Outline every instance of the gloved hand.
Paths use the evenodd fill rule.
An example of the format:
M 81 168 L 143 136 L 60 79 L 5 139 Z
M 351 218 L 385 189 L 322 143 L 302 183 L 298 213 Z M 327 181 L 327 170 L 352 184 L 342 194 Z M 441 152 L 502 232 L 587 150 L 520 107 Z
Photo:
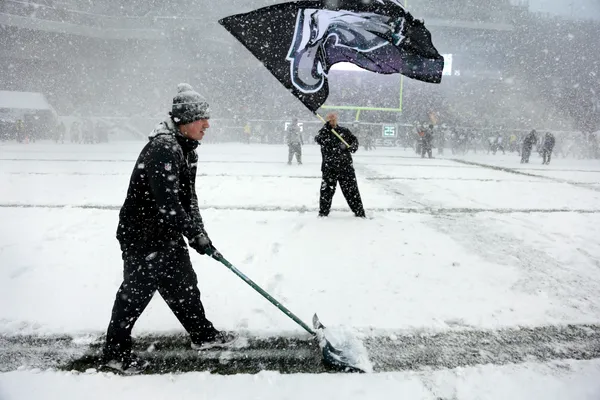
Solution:
M 220 258 L 221 254 L 216 250 L 211 241 L 205 233 L 202 233 L 189 240 L 189 245 L 200 254 L 205 255 L 209 255 L 215 258 Z
M 190 246 L 200 254 L 206 254 L 208 250 L 212 249 L 212 242 L 205 233 L 202 233 L 188 240 Z
M 346 151 L 348 148 L 348 146 L 344 143 L 340 143 L 340 148 L 342 151 Z

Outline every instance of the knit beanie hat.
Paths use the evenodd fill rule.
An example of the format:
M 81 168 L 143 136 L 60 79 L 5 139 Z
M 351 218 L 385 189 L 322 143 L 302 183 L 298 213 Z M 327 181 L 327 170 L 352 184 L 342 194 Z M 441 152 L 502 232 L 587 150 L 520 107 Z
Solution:
M 176 125 L 185 125 L 201 119 L 210 119 L 210 111 L 208 103 L 205 100 L 200 94 L 193 90 L 192 86 L 186 83 L 181 83 L 177 87 L 178 91 L 177 95 L 173 98 L 172 110 L 170 114 L 172 119 Z

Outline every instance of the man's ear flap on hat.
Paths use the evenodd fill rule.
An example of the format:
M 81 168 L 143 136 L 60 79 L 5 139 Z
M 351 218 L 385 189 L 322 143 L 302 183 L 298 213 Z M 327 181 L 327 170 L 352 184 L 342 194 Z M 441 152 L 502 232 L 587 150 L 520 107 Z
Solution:
M 179 125 L 179 124 L 181 121 L 181 119 L 177 117 L 174 116 L 172 112 L 168 112 L 168 113 L 171 118 L 171 120 L 176 124 L 174 125 Z

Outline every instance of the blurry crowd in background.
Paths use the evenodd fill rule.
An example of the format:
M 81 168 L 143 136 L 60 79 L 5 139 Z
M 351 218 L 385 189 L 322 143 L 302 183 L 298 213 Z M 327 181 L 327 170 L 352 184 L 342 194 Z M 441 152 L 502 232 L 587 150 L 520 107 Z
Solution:
M 382 147 L 396 147 L 414 150 L 417 156 L 432 158 L 438 155 L 462 156 L 468 154 L 500 154 L 514 153 L 522 157 L 523 148 L 529 146 L 532 153 L 543 154 L 548 135 L 553 136 L 550 152 L 560 158 L 591 159 L 600 159 L 599 132 L 570 131 L 518 130 L 503 127 L 489 128 L 435 124 L 429 121 L 410 124 L 394 123 L 368 123 L 350 120 L 340 122 L 341 126 L 346 126 L 358 137 L 362 149 L 369 151 Z M 0 140 L 26 144 L 42 140 L 49 140 L 59 144 L 93 144 L 127 140 L 145 140 L 147 135 L 161 119 L 155 119 L 60 117 L 55 121 L 34 114 L 27 114 L 15 120 L 0 119 Z M 236 142 L 250 144 L 285 144 L 287 132 L 293 120 L 254 120 L 244 121 L 234 119 L 212 119 L 209 133 L 203 140 L 207 143 L 219 143 Z M 317 120 L 296 120 L 303 144 L 314 145 L 314 137 L 322 124 Z
M 219 2 L 219 7 L 203 7 L 202 19 L 188 11 L 199 8 L 201 0 L 179 0 L 167 2 L 144 0 L 55 0 L 0 0 L 0 11 L 11 22 L 0 25 L 0 90 L 10 93 L 41 93 L 47 100 L 38 102 L 38 111 L 5 118 L 0 103 L 0 140 L 15 140 L 25 143 L 47 138 L 60 144 L 76 143 L 89 144 L 120 140 L 143 140 L 168 111 L 173 89 L 178 82 L 190 82 L 210 102 L 213 118 L 205 142 L 285 143 L 286 124 L 295 117 L 300 120 L 303 143 L 310 144 L 322 123 L 300 105 L 260 63 L 251 61 L 232 37 L 228 40 L 217 20 L 228 12 L 238 12 L 239 2 Z M 520 152 L 532 128 L 537 130 L 534 153 L 549 131 L 555 138 L 554 154 L 565 157 L 598 158 L 597 132 L 600 128 L 600 23 L 594 19 L 543 15 L 531 11 L 526 0 L 422 0 L 410 3 L 409 10 L 430 23 L 435 45 L 444 53 L 449 67 L 441 85 L 431 85 L 400 77 L 358 72 L 338 75 L 330 70 L 331 87 L 327 104 L 331 106 L 374 108 L 357 113 L 354 109 L 339 109 L 339 121 L 357 134 L 365 151 L 390 146 L 413 148 L 420 155 Z M 380 110 L 389 108 L 402 110 L 396 113 Z
M 15 120 L 0 119 L 0 141 L 14 141 L 25 144 L 31 143 L 41 140 L 51 140 L 59 144 L 70 143 L 78 143 L 87 144 L 104 143 L 108 142 L 110 127 L 101 121 L 95 122 L 91 120 L 73 121 L 68 129 L 64 122 L 49 121 L 34 114 L 27 114 L 23 117 Z
M 516 153 L 520 156 L 524 145 L 531 146 L 532 151 L 542 154 L 547 137 L 553 137 L 552 149 L 555 155 L 562 157 L 572 157 L 578 159 L 600 159 L 600 150 L 598 142 L 598 136 L 600 132 L 571 132 L 567 131 L 553 132 L 548 131 L 544 132 L 495 129 L 477 129 L 466 127 L 450 127 L 445 125 L 437 126 L 421 124 L 413 135 L 407 134 L 403 142 L 403 147 L 413 147 L 418 154 L 422 153 L 421 148 L 429 146 L 437 149 L 437 154 L 444 154 L 444 149 L 448 149 L 452 155 L 479 154 Z

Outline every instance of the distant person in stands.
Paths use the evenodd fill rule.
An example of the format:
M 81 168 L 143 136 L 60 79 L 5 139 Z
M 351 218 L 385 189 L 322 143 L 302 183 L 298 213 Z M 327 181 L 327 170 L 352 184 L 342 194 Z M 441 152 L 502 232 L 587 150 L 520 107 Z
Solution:
M 10 131 L 10 125 L 8 121 L 1 119 L 0 120 L 0 139 L 1 141 L 5 141 L 9 140 L 11 132 Z
M 246 144 L 250 144 L 251 134 L 251 127 L 249 123 L 246 123 L 243 129 L 244 131 L 244 140 Z
M 537 142 L 537 133 L 534 128 L 525 138 L 523 142 L 521 154 L 521 163 L 529 163 L 529 161 L 533 147 Z
M 410 147 L 411 143 L 411 136 L 410 131 L 406 131 L 403 136 L 402 145 L 404 150 L 406 151 L 407 148 Z
M 497 137 L 495 134 L 496 133 L 490 133 L 487 139 L 488 143 L 487 155 L 491 153 L 489 152 L 493 152 L 493 154 L 496 154 L 496 147 L 497 141 L 496 143 Z
M 415 150 L 416 154 L 420 155 L 422 154 L 424 135 L 425 137 L 425 126 L 419 123 L 415 123 L 416 128 L 415 145 Z
M 430 159 L 432 158 L 433 138 L 433 133 L 434 127 L 431 123 L 428 128 L 424 130 L 422 138 L 421 157 L 421 158 L 425 158 L 426 153 Z
M 80 127 L 78 121 L 76 121 L 72 123 L 70 130 L 70 139 L 71 143 L 80 143 L 81 133 Z
M 293 157 L 295 156 L 297 161 L 298 165 L 302 165 L 302 150 L 303 140 L 297 118 L 293 118 L 291 123 L 288 127 L 288 130 L 286 136 L 286 143 L 288 147 L 288 165 L 292 164 Z
M 493 152 L 494 156 L 498 150 L 501 150 L 504 155 L 505 153 L 505 149 L 503 143 L 504 139 L 501 133 L 497 133 L 496 136 L 494 148 L 494 154 Z
M 444 149 L 446 142 L 446 136 L 450 136 L 449 130 L 444 123 L 443 125 L 442 123 L 442 129 L 439 130 L 437 137 L 437 144 L 438 152 L 437 150 L 438 155 L 443 155 Z
M 65 126 L 63 122 L 62 122 L 55 128 L 54 139 L 55 143 L 59 143 L 64 144 L 64 139 L 66 130 Z
M 15 123 L 15 133 L 16 139 L 18 143 L 22 143 L 25 139 L 26 134 L 25 131 L 25 127 L 23 121 L 24 120 L 18 119 Z
M 517 141 L 518 139 L 516 134 L 514 133 L 509 136 L 509 147 L 508 145 L 509 152 L 513 152 L 517 151 L 518 153 L 518 148 Z
M 25 137 L 26 143 L 35 143 L 38 135 L 38 126 L 36 122 L 36 117 L 33 113 L 25 116 L 24 122 L 25 128 Z
M 353 126 L 354 134 L 357 138 L 362 136 L 364 139 L 364 148 L 366 151 L 375 150 L 374 139 L 372 135 L 370 131 L 369 133 L 368 127 L 363 127 L 366 129 L 361 129 L 360 123 L 358 121 L 354 121 Z
M 89 122 L 85 124 L 85 127 L 82 133 L 82 140 L 84 144 L 94 144 L 95 142 L 95 130 L 92 129 L 94 125 L 92 121 L 90 119 Z
M 553 134 L 549 132 L 547 132 L 544 137 L 542 148 L 543 165 L 547 165 L 549 164 L 551 160 L 551 156 L 554 149 L 555 143 L 555 138 Z
M 592 133 L 590 132 L 588 136 L 588 142 L 589 154 L 590 158 L 595 159 L 596 159 L 600 158 L 600 147 L 598 141 L 597 135 L 596 133 Z
M 481 134 L 474 131 L 471 131 L 467 133 L 467 151 L 472 149 L 474 153 L 477 154 L 477 150 L 480 145 L 482 149 L 483 147 L 483 138 Z M 470 129 L 474 129 L 476 128 L 472 128 Z
M 108 130 L 107 126 L 100 121 L 96 122 L 95 135 L 97 143 L 107 143 L 108 141 Z
M 367 137 L 368 137 L 370 142 L 370 146 L 371 150 L 376 150 L 377 140 L 377 135 L 375 132 L 369 131 L 371 132 L 367 132 Z

